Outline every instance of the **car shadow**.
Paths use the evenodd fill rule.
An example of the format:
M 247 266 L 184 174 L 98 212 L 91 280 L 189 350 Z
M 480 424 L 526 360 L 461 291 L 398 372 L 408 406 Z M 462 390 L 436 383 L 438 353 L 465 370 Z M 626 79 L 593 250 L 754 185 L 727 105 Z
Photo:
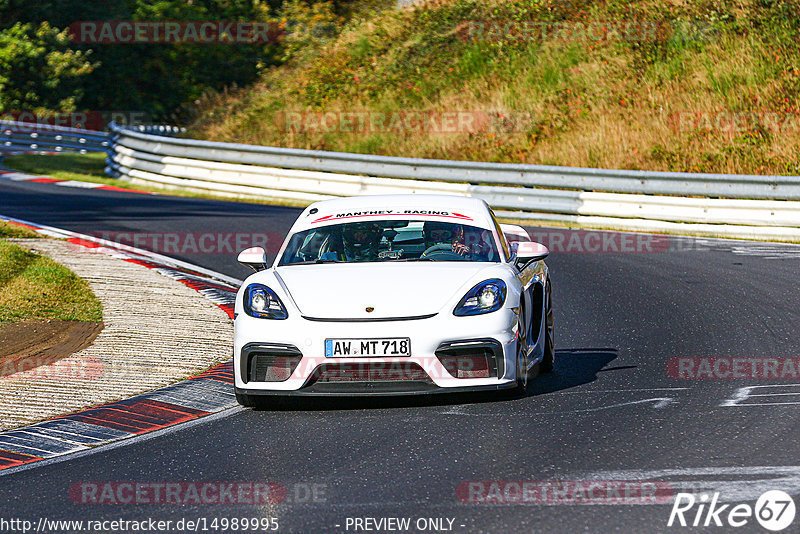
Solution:
M 612 348 L 584 348 L 556 350 L 556 361 L 553 372 L 537 376 L 530 381 L 526 393 L 512 393 L 502 391 L 450 394 L 380 396 L 370 397 L 299 397 L 269 398 L 255 408 L 255 411 L 312 411 L 365 410 L 428 407 L 495 402 L 548 394 L 586 384 L 597 380 L 599 372 L 629 369 L 636 366 L 605 367 L 617 357 L 617 350 Z
M 592 382 L 597 379 L 597 373 L 615 370 L 619 370 L 636 367 L 630 366 L 606 368 L 609 363 L 618 357 L 617 350 L 612 348 L 585 348 L 581 349 L 567 349 L 557 350 L 554 371 L 550 373 L 537 376 L 529 385 L 527 396 L 547 394 L 571 388 Z

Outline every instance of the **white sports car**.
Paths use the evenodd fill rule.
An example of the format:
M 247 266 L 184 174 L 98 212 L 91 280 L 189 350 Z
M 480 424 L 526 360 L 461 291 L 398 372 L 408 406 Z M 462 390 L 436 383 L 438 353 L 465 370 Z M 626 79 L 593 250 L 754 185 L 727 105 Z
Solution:
M 265 251 L 258 247 L 241 252 L 239 261 L 257 271 L 246 279 L 237 295 L 235 311 L 234 369 L 236 398 L 241 405 L 252 406 L 268 395 L 328 395 L 438 393 L 525 388 L 534 371 L 549 372 L 554 365 L 553 316 L 548 268 L 542 260 L 549 254 L 545 246 L 532 242 L 522 227 L 499 224 L 487 203 L 477 199 L 436 195 L 381 195 L 344 198 L 317 202 L 305 209 L 293 225 L 271 268 L 267 268 Z

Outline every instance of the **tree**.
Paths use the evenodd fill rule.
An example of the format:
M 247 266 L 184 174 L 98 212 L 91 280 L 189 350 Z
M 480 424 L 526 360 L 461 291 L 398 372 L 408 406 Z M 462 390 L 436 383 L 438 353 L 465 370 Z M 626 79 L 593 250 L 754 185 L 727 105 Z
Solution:
M 71 48 L 67 31 L 59 31 L 43 21 L 38 26 L 28 23 L 17 23 L 6 29 L 0 31 L 0 112 L 49 110 L 72 111 L 83 95 L 82 82 L 93 70 L 95 66 L 89 59 L 89 53 Z

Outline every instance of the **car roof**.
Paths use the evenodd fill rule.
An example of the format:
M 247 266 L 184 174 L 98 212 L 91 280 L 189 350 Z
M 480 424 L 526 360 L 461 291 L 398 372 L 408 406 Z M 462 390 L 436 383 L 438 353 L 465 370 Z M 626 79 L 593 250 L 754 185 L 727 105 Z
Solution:
M 293 233 L 308 228 L 350 222 L 376 220 L 391 218 L 405 218 L 421 220 L 437 220 L 447 222 L 460 222 L 464 224 L 495 230 L 487 205 L 482 199 L 449 195 L 411 194 L 394 194 L 392 195 L 370 195 L 338 198 L 316 202 L 307 207 L 298 218 L 291 231 Z

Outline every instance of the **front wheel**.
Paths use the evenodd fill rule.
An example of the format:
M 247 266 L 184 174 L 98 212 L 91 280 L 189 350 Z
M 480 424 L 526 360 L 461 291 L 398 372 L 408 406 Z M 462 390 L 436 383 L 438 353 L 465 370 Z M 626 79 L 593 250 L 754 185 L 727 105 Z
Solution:
M 546 300 L 545 329 L 545 344 L 543 358 L 539 367 L 540 373 L 548 373 L 553 371 L 555 358 L 554 339 L 554 320 L 549 279 L 547 285 Z
M 518 325 L 518 335 L 516 355 L 516 388 L 513 390 L 518 394 L 525 394 L 528 386 L 529 372 L 527 367 L 528 361 L 528 349 L 526 336 L 524 334 L 524 317 L 520 314 Z

